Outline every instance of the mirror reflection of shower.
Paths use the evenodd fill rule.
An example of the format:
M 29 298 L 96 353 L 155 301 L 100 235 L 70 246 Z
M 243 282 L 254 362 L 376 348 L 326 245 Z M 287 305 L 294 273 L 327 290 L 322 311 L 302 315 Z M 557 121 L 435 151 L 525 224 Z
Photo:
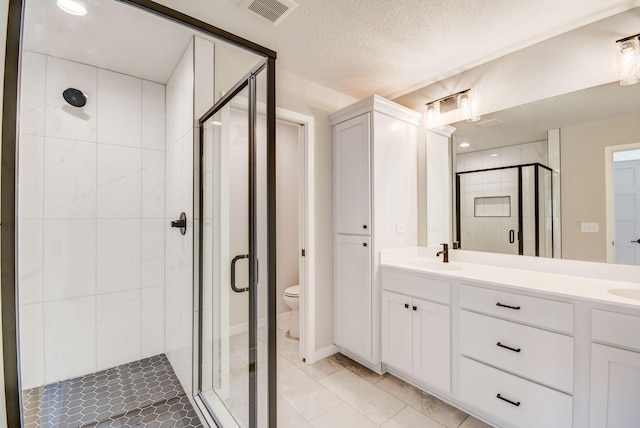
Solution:
M 553 232 L 553 170 L 546 165 L 546 140 L 523 145 L 519 145 L 462 154 L 457 157 L 458 171 L 456 175 L 456 237 L 458 248 L 468 250 L 520 255 L 547 257 L 554 257 Z

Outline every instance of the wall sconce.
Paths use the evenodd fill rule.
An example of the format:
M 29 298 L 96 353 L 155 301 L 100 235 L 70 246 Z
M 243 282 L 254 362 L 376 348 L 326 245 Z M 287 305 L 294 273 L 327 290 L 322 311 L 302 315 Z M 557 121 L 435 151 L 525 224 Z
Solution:
M 458 110 L 462 119 L 468 120 L 472 120 L 472 103 L 470 89 L 466 89 L 466 90 L 455 93 L 425 104 L 425 119 L 427 124 L 427 128 L 433 128 L 440 125 L 440 117 L 441 113 L 447 113 L 454 110 Z
M 640 34 L 636 34 L 616 41 L 618 48 L 618 69 L 620 80 L 620 84 L 624 86 L 636 84 L 640 82 Z

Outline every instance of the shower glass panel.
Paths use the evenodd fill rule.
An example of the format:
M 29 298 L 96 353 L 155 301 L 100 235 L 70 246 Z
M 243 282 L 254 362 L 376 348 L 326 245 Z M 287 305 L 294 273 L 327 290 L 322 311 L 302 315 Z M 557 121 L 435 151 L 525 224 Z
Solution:
M 459 239 L 462 249 L 510 254 L 518 254 L 519 209 L 518 168 L 472 172 L 458 175 L 458 184 L 460 199 L 460 208 L 458 217 Z
M 553 243 L 552 174 L 548 167 L 538 164 L 529 164 L 483 170 L 456 173 L 457 209 L 457 217 L 456 231 L 459 248 L 467 250 L 546 257 L 553 257 Z
M 199 395 L 214 416 L 224 427 L 246 427 L 267 426 L 267 282 L 268 276 L 267 251 L 266 122 L 264 112 L 257 111 L 256 102 L 267 85 L 260 85 L 265 74 L 258 69 L 233 89 L 232 95 L 221 99 L 201 121 L 200 199 L 201 209 L 200 234 L 200 282 Z

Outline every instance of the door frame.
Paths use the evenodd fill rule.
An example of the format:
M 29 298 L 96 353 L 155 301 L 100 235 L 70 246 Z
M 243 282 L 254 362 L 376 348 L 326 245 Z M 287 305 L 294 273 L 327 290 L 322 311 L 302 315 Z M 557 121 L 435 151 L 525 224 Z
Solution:
M 640 142 L 610 146 L 606 146 L 604 159 L 605 165 L 605 189 L 606 211 L 605 217 L 606 227 L 605 239 L 606 251 L 606 263 L 615 263 L 615 247 L 614 243 L 615 239 L 615 197 L 613 160 L 613 156 L 616 152 L 640 149 Z
M 299 274 L 301 282 L 300 305 L 300 313 L 301 317 L 299 357 L 310 365 L 317 360 L 315 346 L 315 304 L 316 299 L 315 272 L 315 171 L 314 165 L 315 159 L 315 119 L 311 116 L 303 114 L 282 108 L 276 108 L 276 119 L 282 121 L 301 126 L 299 138 L 300 146 L 300 168 L 302 172 L 300 179 L 300 197 L 299 206 L 300 234 L 299 238 L 300 248 L 305 250 L 305 256 L 300 258 L 302 268 Z

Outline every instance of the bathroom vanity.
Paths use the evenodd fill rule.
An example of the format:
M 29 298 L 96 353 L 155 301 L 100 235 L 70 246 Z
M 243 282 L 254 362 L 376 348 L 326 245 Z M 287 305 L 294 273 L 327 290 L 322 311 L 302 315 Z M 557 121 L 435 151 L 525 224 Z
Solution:
M 381 320 L 382 368 L 497 427 L 633 427 L 640 419 L 640 284 L 531 270 L 455 261 L 447 264 L 434 258 L 436 249 L 413 248 L 404 250 L 383 251 L 380 256 L 382 300 Z

